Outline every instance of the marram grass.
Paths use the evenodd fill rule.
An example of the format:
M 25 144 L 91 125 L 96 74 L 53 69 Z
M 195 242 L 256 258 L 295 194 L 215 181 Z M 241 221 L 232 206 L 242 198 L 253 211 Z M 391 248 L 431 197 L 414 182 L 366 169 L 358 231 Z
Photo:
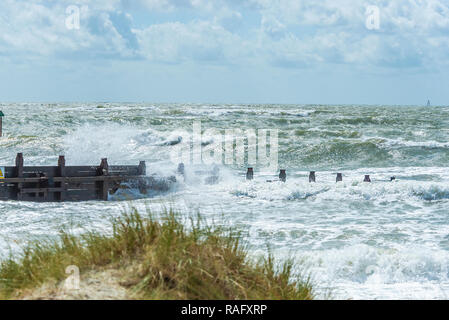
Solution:
M 58 240 L 43 242 L 35 242 L 26 247 L 19 258 L 10 258 L 0 263 L 0 299 L 20 299 L 25 297 L 47 283 L 62 283 L 67 278 L 66 267 L 74 264 L 80 269 L 81 275 L 107 269 L 121 270 L 120 285 L 126 288 L 126 299 L 205 299 L 209 300 L 222 299 L 226 300 L 241 299 L 312 299 L 314 295 L 309 279 L 294 278 L 292 274 L 293 263 L 290 261 L 278 266 L 271 255 L 264 259 L 257 261 L 249 258 L 247 250 L 241 242 L 241 238 L 232 228 L 212 227 L 206 224 L 199 216 L 186 224 L 182 217 L 170 210 L 157 218 L 150 214 L 142 215 L 135 209 L 130 209 L 119 218 L 113 221 L 113 231 L 111 235 L 107 235 L 91 232 L 78 236 L 74 236 L 67 232 L 62 232 Z

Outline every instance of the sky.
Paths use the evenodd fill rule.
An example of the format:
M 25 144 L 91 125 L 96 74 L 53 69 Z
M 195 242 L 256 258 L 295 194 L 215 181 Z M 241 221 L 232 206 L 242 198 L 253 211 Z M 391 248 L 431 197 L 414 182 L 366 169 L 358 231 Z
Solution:
M 172 0 L 0 0 L 0 101 L 33 102 L 117 101 L 132 102 L 346 104 L 422 105 L 430 99 L 433 105 L 449 105 L 449 0 Z

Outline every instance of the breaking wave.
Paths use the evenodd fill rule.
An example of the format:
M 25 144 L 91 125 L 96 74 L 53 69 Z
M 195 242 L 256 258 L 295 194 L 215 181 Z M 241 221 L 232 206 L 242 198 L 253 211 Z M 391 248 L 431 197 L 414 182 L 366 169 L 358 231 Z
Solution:
M 234 188 L 232 186 L 230 193 L 235 196 L 274 201 L 275 200 L 282 200 L 293 201 L 310 199 L 315 200 L 352 200 L 393 202 L 398 201 L 406 201 L 412 199 L 428 201 L 436 201 L 449 199 L 449 187 L 447 183 L 439 183 L 407 180 L 390 182 L 386 179 L 372 183 L 363 183 L 360 179 L 338 183 L 332 182 L 311 184 L 304 182 L 305 178 L 291 180 L 284 184 L 279 182 L 270 183 L 262 182 L 248 182 L 240 184 Z

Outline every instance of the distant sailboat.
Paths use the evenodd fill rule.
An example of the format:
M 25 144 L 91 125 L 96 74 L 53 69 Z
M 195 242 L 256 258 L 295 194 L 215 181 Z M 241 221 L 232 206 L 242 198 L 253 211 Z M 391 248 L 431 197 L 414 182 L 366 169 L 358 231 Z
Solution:
M 427 106 L 430 107 L 431 105 L 430 100 L 427 101 Z

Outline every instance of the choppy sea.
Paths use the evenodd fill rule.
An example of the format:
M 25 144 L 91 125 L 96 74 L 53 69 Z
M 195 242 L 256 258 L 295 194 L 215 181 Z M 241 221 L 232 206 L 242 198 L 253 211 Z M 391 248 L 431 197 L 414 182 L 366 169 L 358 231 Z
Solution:
M 229 223 L 242 230 L 254 256 L 266 254 L 268 246 L 278 259 L 294 258 L 310 273 L 320 296 L 344 299 L 449 299 L 449 107 L 330 105 L 245 105 L 110 103 L 43 104 L 39 103 L 1 103 L 0 108 L 6 115 L 3 121 L 3 136 L 0 140 L 0 166 L 13 166 L 16 153 L 23 152 L 26 165 L 56 165 L 59 155 L 66 155 L 66 165 L 99 164 L 101 158 L 107 157 L 110 164 L 138 164 L 141 159 L 147 161 L 147 174 L 156 174 L 162 177 L 177 176 L 177 181 L 168 192 L 154 193 L 149 197 L 132 190 L 121 197 L 112 196 L 109 202 L 59 203 L 0 202 L 0 257 L 17 253 L 28 241 L 56 236 L 61 228 L 71 228 L 75 233 L 94 229 L 103 232 L 110 232 L 110 216 L 116 216 L 130 204 L 143 208 L 148 207 L 155 211 L 170 207 L 185 213 L 201 212 L 207 219 Z M 277 171 L 262 170 L 255 164 L 255 180 L 245 181 L 246 163 L 223 164 L 185 163 L 185 178 L 179 175 L 172 155 L 184 131 L 193 132 L 194 122 L 201 123 L 201 130 L 216 129 L 214 134 L 202 137 L 203 147 L 222 141 L 226 129 L 268 129 L 278 131 L 278 167 L 287 170 L 287 183 L 266 181 L 277 179 Z M 308 171 L 316 171 L 317 183 L 308 183 Z M 216 184 L 208 184 L 210 172 L 215 172 Z M 336 172 L 343 173 L 343 182 L 335 183 Z M 372 183 L 362 183 L 365 174 L 370 174 Z

